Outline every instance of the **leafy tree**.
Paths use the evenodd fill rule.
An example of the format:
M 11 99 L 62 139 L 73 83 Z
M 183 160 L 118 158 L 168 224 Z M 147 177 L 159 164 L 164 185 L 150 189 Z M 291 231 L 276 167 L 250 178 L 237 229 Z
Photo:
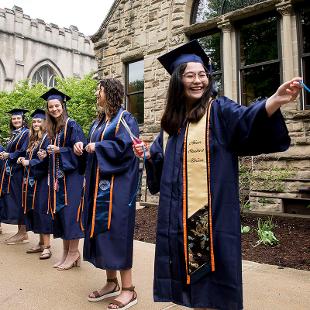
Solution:
M 67 104 L 67 108 L 69 117 L 75 119 L 82 127 L 85 133 L 88 133 L 90 125 L 96 114 L 96 99 L 94 94 L 96 89 L 97 81 L 93 79 L 91 74 L 86 76 L 82 79 L 74 78 L 70 78 L 64 79 L 56 78 L 57 85 L 57 89 L 67 94 L 71 99 Z
M 67 103 L 67 107 L 69 116 L 77 121 L 82 127 L 85 133 L 88 132 L 91 122 L 94 118 L 96 113 L 96 108 L 95 104 L 96 100 L 94 95 L 97 82 L 93 79 L 91 73 L 82 79 L 76 78 L 57 79 L 57 89 L 69 95 L 72 99 Z M 47 87 L 40 83 L 31 85 L 28 80 L 23 80 L 18 83 L 12 92 L 0 92 L 0 116 L 1 120 L 0 125 L 0 143 L 5 144 L 6 141 L 10 134 L 9 125 L 10 115 L 6 112 L 14 108 L 24 108 L 32 112 L 37 108 L 46 108 L 46 104 L 44 100 L 39 97 L 47 91 Z

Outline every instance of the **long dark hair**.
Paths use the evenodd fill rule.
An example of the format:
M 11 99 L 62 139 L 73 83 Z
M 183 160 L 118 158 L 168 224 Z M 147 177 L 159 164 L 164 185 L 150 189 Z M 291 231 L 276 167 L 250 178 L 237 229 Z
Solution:
M 184 85 L 182 81 L 182 75 L 186 68 L 187 64 L 182 64 L 178 66 L 171 76 L 167 94 L 166 105 L 161 121 L 161 127 L 170 135 L 176 134 L 183 124 L 185 120 L 192 122 L 198 122 L 203 116 L 206 112 L 207 105 L 212 95 L 213 84 L 212 75 L 208 76 L 208 85 L 203 95 L 192 107 L 190 111 L 186 111 L 186 108 L 184 92 Z M 204 67 L 205 70 L 208 74 L 208 70 Z
M 47 101 L 46 118 L 46 130 L 50 139 L 54 139 L 56 136 L 56 134 L 60 132 L 63 127 L 64 129 L 66 121 L 68 117 L 67 111 L 65 106 L 63 102 L 60 99 L 59 101 L 63 108 L 63 112 L 61 116 L 57 119 L 56 119 L 49 114 L 48 107 L 48 103 Z
M 115 116 L 119 110 L 123 102 L 124 94 L 124 87 L 122 83 L 117 79 L 112 78 L 108 78 L 99 81 L 100 88 L 103 87 L 106 98 L 106 106 L 105 108 L 107 113 L 111 117 Z M 103 112 L 99 111 L 98 112 L 98 118 L 102 118 Z
M 25 120 L 25 115 L 21 115 L 22 117 L 22 127 L 28 128 L 28 124 L 26 118 Z M 11 133 L 15 130 L 17 129 L 13 126 L 12 121 L 12 117 L 11 117 L 9 126 L 11 131 Z

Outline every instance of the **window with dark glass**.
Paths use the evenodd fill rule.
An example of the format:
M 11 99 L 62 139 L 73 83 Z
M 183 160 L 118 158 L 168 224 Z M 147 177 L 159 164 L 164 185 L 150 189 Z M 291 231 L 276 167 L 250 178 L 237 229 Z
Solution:
M 259 19 L 256 17 L 256 21 L 243 22 L 239 27 L 239 37 L 240 41 L 239 48 L 239 63 L 240 85 L 240 98 L 242 104 L 248 106 L 254 101 L 260 98 L 267 97 L 273 94 L 278 87 L 281 81 L 280 45 L 279 42 L 279 21 L 277 16 L 270 16 Z
M 222 77 L 221 54 L 221 34 L 220 32 L 216 32 L 214 33 L 199 37 L 198 40 L 208 56 L 209 56 L 212 68 L 212 74 L 214 82 L 215 89 L 216 89 L 219 95 L 223 95 L 223 84 Z
M 43 65 L 45 66 L 40 67 L 34 74 L 31 82 L 34 84 L 41 83 L 47 86 L 48 87 L 54 87 L 56 84 L 56 79 L 55 81 L 56 75 L 56 74 L 54 70 L 48 65 Z
M 138 61 L 132 62 L 127 64 L 126 69 L 126 107 L 128 111 L 134 115 L 140 125 L 144 122 L 144 63 L 143 59 Z
M 221 14 L 221 9 L 223 0 L 214 1 L 204 0 L 196 0 L 193 5 L 192 9 L 191 22 L 193 24 L 205 21 Z
M 193 4 L 191 16 L 191 24 L 193 24 L 206 21 L 220 15 L 230 12 L 252 5 L 265 1 L 266 0 L 195 0 Z
M 304 83 L 308 86 L 310 85 L 310 8 L 305 8 L 301 11 L 300 18 L 300 44 L 301 66 L 302 75 Z M 310 109 L 310 95 L 308 91 L 303 91 L 303 109 Z

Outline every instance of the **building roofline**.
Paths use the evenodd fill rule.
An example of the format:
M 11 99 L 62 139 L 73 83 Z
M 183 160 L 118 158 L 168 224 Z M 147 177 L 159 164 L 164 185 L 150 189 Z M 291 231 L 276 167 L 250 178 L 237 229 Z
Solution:
M 106 17 L 102 23 L 97 31 L 97 32 L 90 36 L 91 39 L 93 43 L 94 43 L 98 42 L 100 38 L 104 32 L 107 26 L 107 25 L 112 17 L 115 11 L 119 4 L 122 0 L 115 0 L 108 13 Z

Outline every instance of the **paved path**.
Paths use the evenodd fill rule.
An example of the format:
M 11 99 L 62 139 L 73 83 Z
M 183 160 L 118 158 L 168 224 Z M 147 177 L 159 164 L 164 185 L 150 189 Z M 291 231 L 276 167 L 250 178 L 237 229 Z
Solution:
M 24 253 L 28 247 L 37 244 L 37 238 L 30 233 L 30 244 L 9 246 L 1 242 L 15 230 L 14 226 L 3 225 L 4 234 L 0 235 L 0 310 L 77 310 L 106 309 L 108 302 L 104 301 L 97 303 L 89 303 L 86 298 L 90 291 L 100 288 L 104 281 L 104 272 L 97 270 L 88 263 L 82 262 L 81 267 L 61 272 L 51 267 L 56 261 L 61 252 L 61 240 L 52 240 L 53 257 L 46 261 L 40 261 L 37 254 L 28 255 Z M 310 310 L 310 272 L 288 269 L 279 269 L 275 266 L 259 264 L 247 261 L 243 261 L 244 275 L 244 298 L 245 310 Z M 134 248 L 134 281 L 138 295 L 139 302 L 132 310 L 169 310 L 179 310 L 185 308 L 166 303 L 154 303 L 152 299 L 152 290 L 154 245 L 146 243 L 135 241 Z

